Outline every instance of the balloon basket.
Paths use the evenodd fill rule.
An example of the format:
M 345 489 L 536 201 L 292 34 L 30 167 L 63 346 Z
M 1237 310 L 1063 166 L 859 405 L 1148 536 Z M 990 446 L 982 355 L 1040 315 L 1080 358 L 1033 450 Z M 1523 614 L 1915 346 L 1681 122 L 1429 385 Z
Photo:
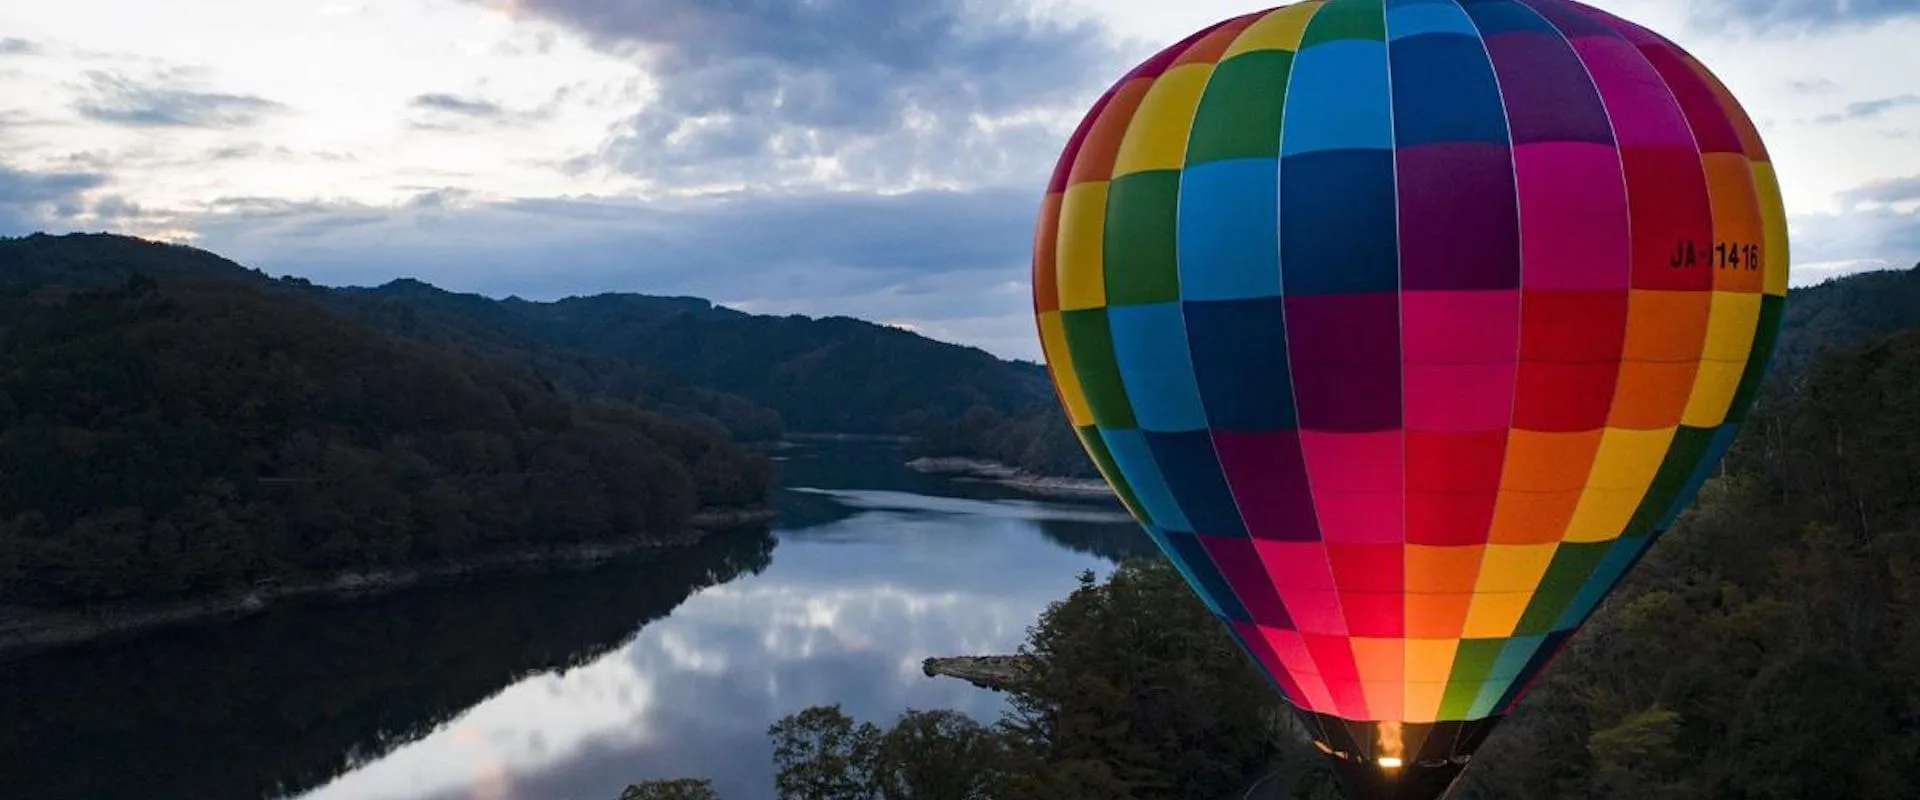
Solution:
M 1410 723 L 1348 720 L 1295 708 L 1313 740 L 1313 744 L 1330 763 L 1346 800 L 1439 800 L 1446 797 L 1500 717 L 1462 722 Z

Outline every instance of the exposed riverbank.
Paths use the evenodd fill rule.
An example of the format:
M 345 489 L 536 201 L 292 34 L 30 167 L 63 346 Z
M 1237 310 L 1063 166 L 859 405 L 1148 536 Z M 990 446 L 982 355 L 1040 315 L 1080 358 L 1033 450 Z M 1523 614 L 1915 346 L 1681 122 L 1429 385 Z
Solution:
M 785 441 L 797 443 L 826 442 L 907 444 L 916 441 L 915 437 L 900 435 L 829 432 L 792 432 L 783 437 Z
M 924 457 L 912 460 L 905 465 L 910 469 L 927 474 L 951 475 L 957 478 L 991 482 L 1036 495 L 1065 498 L 1086 498 L 1115 497 L 1111 487 L 1102 479 L 1071 478 L 1038 475 L 991 460 L 961 457 Z
M 378 595 L 422 585 L 446 583 L 510 571 L 536 569 L 578 569 L 624 558 L 692 545 L 711 533 L 771 523 L 777 513 L 769 507 L 708 509 L 694 514 L 682 535 L 666 538 L 637 538 L 522 549 L 454 561 L 389 569 L 346 572 L 327 577 L 285 582 L 263 582 L 249 590 L 167 603 L 124 604 L 57 610 L 0 607 L 0 661 L 57 648 L 130 635 L 181 624 L 236 618 L 261 612 L 279 601 L 311 598 L 348 599 Z
M 1018 688 L 1026 679 L 1033 662 L 1031 656 L 1015 655 L 992 655 L 986 656 L 933 657 L 923 660 L 923 672 L 929 677 L 943 676 L 961 679 L 981 688 L 1002 691 Z

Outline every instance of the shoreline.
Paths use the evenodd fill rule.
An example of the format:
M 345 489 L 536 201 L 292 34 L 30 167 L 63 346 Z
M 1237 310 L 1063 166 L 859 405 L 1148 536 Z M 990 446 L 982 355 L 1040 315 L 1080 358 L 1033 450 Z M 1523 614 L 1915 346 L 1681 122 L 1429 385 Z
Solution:
M 781 441 L 789 443 L 824 442 L 872 443 L 891 444 L 909 444 L 916 441 L 916 437 L 903 435 L 830 432 L 793 432 L 785 435 Z
M 167 602 L 131 603 L 60 609 L 0 608 L 0 662 L 99 641 L 126 638 L 174 626 L 237 619 L 270 610 L 276 602 L 307 599 L 351 600 L 383 595 L 425 585 L 437 585 L 520 570 L 537 569 L 565 570 L 596 566 L 630 556 L 659 553 L 694 545 L 709 535 L 770 523 L 777 514 L 770 506 L 751 508 L 715 508 L 696 512 L 680 535 L 662 539 L 628 538 L 513 550 L 451 561 L 390 568 L 352 571 L 192 599 Z
M 931 657 L 922 660 L 922 671 L 928 677 L 948 677 L 963 680 L 979 688 L 1000 692 L 1017 690 L 1027 682 L 1036 660 L 1030 655 L 986 655 L 980 656 Z
M 1074 478 L 1038 475 L 995 461 L 976 457 L 918 457 L 904 465 L 909 469 L 926 474 L 954 476 L 958 479 L 990 482 L 1039 496 L 1075 499 L 1100 498 L 1117 498 L 1111 487 L 1103 478 Z

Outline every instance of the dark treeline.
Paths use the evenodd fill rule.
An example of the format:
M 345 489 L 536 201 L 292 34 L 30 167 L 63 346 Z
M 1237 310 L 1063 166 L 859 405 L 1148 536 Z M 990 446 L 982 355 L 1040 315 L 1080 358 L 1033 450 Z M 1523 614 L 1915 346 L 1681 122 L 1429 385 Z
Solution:
M 1920 271 L 1843 279 L 1800 295 L 1772 382 L 1720 473 L 1551 665 L 1466 771 L 1459 800 L 1540 800 L 1621 798 L 1763 800 L 1833 797 L 1887 800 L 1920 796 L 1920 312 Z M 1292 798 L 1337 798 L 1330 778 L 1257 673 L 1164 561 L 1132 562 L 1106 584 L 1088 584 L 1051 609 L 1029 635 L 1040 679 L 1013 692 L 1013 711 L 991 724 L 926 710 L 875 723 L 850 720 L 833 707 L 809 709 L 772 727 L 781 799 L 800 798 L 1116 798 L 1137 800 L 1233 796 L 1253 775 L 1277 771 Z
M 994 461 L 1038 475 L 1093 478 L 1099 475 L 1058 404 L 1050 400 L 1008 415 L 985 407 L 975 407 L 951 422 L 930 427 L 919 440 L 918 448 L 921 455 L 970 457 Z
M 24 292 L 48 286 L 109 287 L 122 285 L 135 275 L 144 275 L 166 282 L 189 279 L 229 281 L 308 301 L 392 335 L 485 359 L 508 359 L 526 365 L 537 375 L 571 398 L 603 396 L 630 402 L 694 426 L 723 428 L 737 440 L 766 441 L 780 438 L 784 425 L 777 412 L 741 397 L 695 385 L 651 365 L 558 346 L 525 329 L 511 309 L 526 308 L 532 315 L 549 305 L 449 293 L 413 280 L 399 280 L 377 289 L 335 289 L 295 277 L 275 279 L 203 250 L 118 236 L 75 234 L 60 237 L 42 235 L 0 240 L 0 288 Z M 625 295 L 620 298 L 641 310 L 680 308 L 703 302 Z
M 330 291 L 335 302 L 352 301 L 354 310 L 370 309 L 369 300 L 386 304 L 379 316 L 401 325 L 438 327 L 445 335 L 508 342 L 519 349 L 535 345 L 593 357 L 596 363 L 638 365 L 711 392 L 730 394 L 770 410 L 794 431 L 918 436 L 977 407 L 1014 414 L 1052 400 L 1044 370 L 1036 364 L 1003 361 L 982 350 L 941 342 L 904 330 L 850 318 L 753 315 L 718 306 L 699 298 L 611 294 L 538 302 L 446 292 L 415 280 L 400 280 L 372 289 Z
M 1878 271 L 1845 276 L 1813 286 L 1791 290 L 1784 315 L 1782 340 L 1771 365 L 1770 375 L 1778 382 L 1790 382 L 1805 376 L 1808 365 L 1820 354 L 1849 347 L 1920 324 L 1920 264 L 1911 269 Z
M 538 375 L 569 395 L 619 398 L 687 423 L 722 429 L 735 439 L 754 443 L 780 440 L 787 424 L 777 411 L 741 396 L 694 384 L 651 363 L 565 346 L 529 323 L 544 319 L 551 310 L 556 317 L 562 304 L 537 304 L 513 299 L 498 301 L 475 295 L 450 293 L 415 280 L 398 280 L 376 289 L 332 289 L 301 280 L 282 279 L 282 286 L 297 286 L 328 307 L 377 328 L 412 339 L 467 352 L 512 357 L 527 362 Z M 685 311 L 704 301 L 628 296 L 633 313 L 642 317 Z M 555 327 L 563 328 L 572 318 L 563 316 Z
M 552 320 L 541 325 L 560 343 L 659 367 L 697 384 L 741 395 L 776 410 L 793 430 L 915 435 L 979 405 L 1005 413 L 1032 406 L 1051 396 L 1043 369 L 1035 365 L 1003 361 L 982 350 L 934 341 L 911 332 L 845 317 L 757 316 L 717 308 L 704 314 L 682 312 L 654 319 L 630 314 L 616 296 L 562 301 L 543 311 Z
M 771 462 L 730 442 L 724 430 L 672 418 L 618 399 L 564 394 L 520 358 L 445 348 L 383 332 L 263 284 L 173 268 L 177 249 L 139 243 L 135 256 L 68 252 L 99 240 L 38 238 L 3 243 L 0 320 L 0 605 L 55 605 L 134 598 L 158 599 L 227 589 L 261 579 L 447 559 L 502 550 L 619 537 L 661 540 L 684 537 L 689 517 L 702 507 L 762 504 L 773 479 Z M 120 284 L 70 279 L 91 256 L 95 274 L 114 267 L 130 271 Z

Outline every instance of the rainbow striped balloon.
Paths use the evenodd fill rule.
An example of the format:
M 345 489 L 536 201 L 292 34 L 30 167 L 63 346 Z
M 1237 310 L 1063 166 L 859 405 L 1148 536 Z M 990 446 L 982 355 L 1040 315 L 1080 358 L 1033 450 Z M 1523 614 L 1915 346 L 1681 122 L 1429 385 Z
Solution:
M 1309 0 L 1209 26 L 1140 64 L 1102 96 L 1069 140 L 1044 198 L 1032 265 L 1037 325 L 1059 399 L 1090 455 L 1126 505 L 1313 728 L 1355 795 L 1432 798 L 1445 790 L 1495 721 L 1692 497 L 1732 442 L 1769 361 L 1785 298 L 1789 260 L 1785 217 L 1773 167 L 1754 124 L 1715 76 L 1672 42 L 1611 14 L 1567 0 Z

